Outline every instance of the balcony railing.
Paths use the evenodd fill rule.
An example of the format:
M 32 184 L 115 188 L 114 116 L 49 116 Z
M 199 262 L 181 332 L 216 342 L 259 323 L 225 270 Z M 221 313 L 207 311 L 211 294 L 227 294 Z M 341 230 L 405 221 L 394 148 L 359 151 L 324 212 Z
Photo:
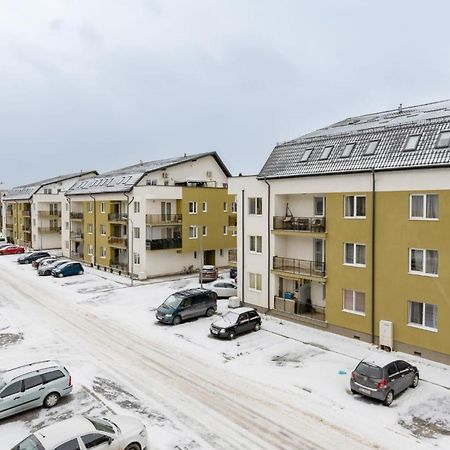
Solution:
M 31 217 L 31 210 L 23 210 L 22 212 L 22 216 L 25 217 Z
M 325 262 L 318 262 L 314 261 L 289 258 L 274 256 L 273 259 L 273 270 L 283 271 L 282 272 L 311 277 L 325 277 L 326 274 L 325 269 Z
M 163 239 L 147 240 L 146 243 L 146 249 L 149 250 L 175 249 L 182 248 L 182 238 L 166 238 L 168 239 Z
M 6 223 L 5 226 L 6 229 L 9 230 L 13 230 L 13 224 L 11 223 Z
M 123 271 L 128 271 L 128 263 L 120 262 L 116 260 L 110 260 L 110 264 L 109 262 L 110 267 Z
M 164 225 L 177 224 L 181 224 L 182 220 L 182 215 L 180 214 L 147 214 L 146 217 L 146 224 L 149 225 Z
M 70 234 L 70 239 L 72 240 L 76 240 L 76 241 L 84 239 L 83 238 L 83 232 L 79 231 L 71 231 Z
M 57 210 L 59 211 L 38 211 L 38 217 L 43 218 L 57 218 L 61 217 L 61 211 Z
M 237 250 L 235 249 L 231 249 L 233 250 L 229 250 L 228 255 L 228 263 L 231 264 L 237 264 Z
M 38 227 L 38 231 L 43 234 L 50 233 L 60 233 L 61 231 L 61 227 Z
M 273 230 L 284 230 L 304 232 L 315 232 L 322 233 L 326 231 L 325 222 L 325 217 L 294 217 L 290 216 L 286 217 L 282 216 L 274 216 L 273 221 Z
M 126 222 L 128 218 L 128 215 L 125 213 L 118 212 L 108 213 L 108 220 L 111 222 Z
M 110 246 L 117 247 L 127 247 L 127 237 L 122 237 L 111 236 L 108 240 Z
M 82 261 L 84 260 L 83 255 L 82 253 L 76 252 L 71 252 L 70 254 L 70 258 L 76 260 Z
M 81 212 L 71 212 L 70 215 L 70 219 L 73 220 L 82 220 L 83 218 L 83 213 Z
M 306 302 L 300 301 L 294 298 L 292 299 L 286 299 L 282 297 L 274 296 L 274 302 L 275 310 L 286 313 L 319 321 L 324 322 L 325 320 L 325 307 L 314 305 L 310 301 Z

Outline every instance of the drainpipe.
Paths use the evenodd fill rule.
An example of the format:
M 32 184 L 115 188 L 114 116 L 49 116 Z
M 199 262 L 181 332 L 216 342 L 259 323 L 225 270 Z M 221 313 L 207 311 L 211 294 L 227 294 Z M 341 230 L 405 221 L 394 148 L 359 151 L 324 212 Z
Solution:
M 375 212 L 376 214 L 375 202 L 376 186 L 375 171 L 376 170 L 372 169 L 372 258 L 371 265 L 372 263 L 371 274 L 371 343 L 374 344 L 375 342 L 375 229 L 376 231 L 375 222 Z
M 270 213 L 271 197 L 271 186 L 265 177 L 264 180 L 268 187 L 268 196 L 267 219 L 267 244 L 268 258 L 267 265 L 268 263 L 267 269 L 267 273 L 268 279 L 267 277 L 268 300 L 268 311 L 270 311 L 270 296 L 271 298 L 270 291 L 270 277 L 271 257 L 270 253 L 271 247 L 270 245 L 271 241 L 271 237 L 270 233 L 271 225 L 271 217 Z
M 241 304 L 245 303 L 245 290 L 244 275 L 245 247 L 245 219 L 244 221 L 245 213 L 245 190 L 241 190 L 241 231 L 242 229 L 241 235 L 242 257 L 241 276 L 240 274 L 242 287 L 241 291 L 242 295 Z
M 95 198 L 92 193 L 88 195 L 93 199 L 93 207 L 94 221 L 93 225 L 94 229 L 94 234 L 93 232 L 94 238 L 94 243 L 93 262 L 93 266 L 97 265 L 96 264 L 96 237 L 97 233 L 96 222 L 96 203 Z
M 130 205 L 134 200 L 134 196 L 130 199 L 128 193 L 124 192 L 124 195 L 127 199 L 127 208 L 128 230 L 128 239 L 130 251 L 129 260 L 129 270 L 131 282 L 131 286 L 133 286 L 134 279 L 133 272 L 134 267 L 133 260 L 134 257 L 133 252 L 133 230 L 130 226 L 130 220 L 133 225 L 133 223 L 130 217 Z

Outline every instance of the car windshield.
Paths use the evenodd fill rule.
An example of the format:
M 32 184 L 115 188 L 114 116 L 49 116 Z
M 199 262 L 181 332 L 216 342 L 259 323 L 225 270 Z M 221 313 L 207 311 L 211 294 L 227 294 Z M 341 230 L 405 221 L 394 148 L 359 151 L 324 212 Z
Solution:
M 163 304 L 168 307 L 173 308 L 177 308 L 179 305 L 182 299 L 182 297 L 181 296 L 176 294 L 172 294 L 165 300 Z
M 224 316 L 223 314 L 223 319 L 231 324 L 235 324 L 237 321 L 240 315 L 234 312 L 227 312 Z
M 45 450 L 43 446 L 34 435 L 30 435 L 20 443 L 12 448 L 11 450 Z
M 114 425 L 111 421 L 104 419 L 95 419 L 90 417 L 86 417 L 87 420 L 92 423 L 96 430 L 112 434 L 116 434 L 113 426 Z
M 367 362 L 362 362 L 357 366 L 356 371 L 357 373 L 363 376 L 366 376 L 370 378 L 377 379 L 381 379 L 382 377 L 382 370 L 380 367 L 366 363 Z

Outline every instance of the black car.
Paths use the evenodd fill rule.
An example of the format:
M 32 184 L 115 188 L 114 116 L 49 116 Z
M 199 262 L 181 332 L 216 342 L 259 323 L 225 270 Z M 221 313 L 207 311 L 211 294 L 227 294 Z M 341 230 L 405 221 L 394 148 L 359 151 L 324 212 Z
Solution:
M 213 335 L 221 338 L 234 339 L 236 335 L 250 331 L 259 331 L 261 327 L 261 318 L 256 310 L 248 307 L 240 307 L 223 314 L 222 318 L 215 322 L 210 327 L 210 333 Z
M 231 279 L 236 279 L 237 275 L 237 269 L 236 267 L 232 267 L 231 266 L 229 275 Z
M 387 407 L 392 403 L 394 396 L 409 388 L 416 388 L 419 382 L 419 372 L 417 368 L 402 360 L 388 361 L 381 359 L 381 361 L 377 361 L 377 357 L 361 361 L 352 373 L 350 381 L 350 388 L 352 393 L 364 395 L 382 401 Z
M 17 262 L 20 264 L 29 264 L 38 259 L 45 257 L 49 257 L 51 256 L 48 252 L 38 251 L 34 251 L 36 252 L 27 253 L 18 257 Z

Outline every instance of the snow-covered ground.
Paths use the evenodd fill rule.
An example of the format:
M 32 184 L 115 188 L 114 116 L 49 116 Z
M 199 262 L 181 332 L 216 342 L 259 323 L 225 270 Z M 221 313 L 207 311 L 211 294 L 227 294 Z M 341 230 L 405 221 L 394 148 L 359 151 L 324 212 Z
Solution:
M 378 350 L 368 344 L 266 316 L 261 331 L 239 336 L 235 341 L 223 341 L 209 337 L 209 324 L 219 317 L 203 318 L 174 327 L 161 325 L 155 321 L 154 310 L 171 292 L 199 285 L 196 276 L 136 284 L 132 289 L 128 279 L 88 268 L 83 276 L 66 278 L 38 277 L 30 266 L 19 266 L 12 257 L 0 257 L 0 369 L 35 360 L 53 358 L 61 360 L 71 373 L 74 383 L 74 393 L 51 410 L 36 409 L 0 421 L 0 450 L 7 450 L 32 430 L 79 413 L 98 415 L 124 413 L 139 417 L 148 427 L 150 449 L 202 449 L 213 448 L 233 449 L 310 448 L 342 449 L 367 448 L 450 448 L 450 367 L 408 355 L 393 353 L 392 358 L 405 359 L 419 367 L 422 379 L 417 390 L 409 389 L 399 396 L 389 408 L 369 399 L 350 395 L 349 376 L 358 361 Z M 218 315 L 227 310 L 228 301 L 220 300 Z

